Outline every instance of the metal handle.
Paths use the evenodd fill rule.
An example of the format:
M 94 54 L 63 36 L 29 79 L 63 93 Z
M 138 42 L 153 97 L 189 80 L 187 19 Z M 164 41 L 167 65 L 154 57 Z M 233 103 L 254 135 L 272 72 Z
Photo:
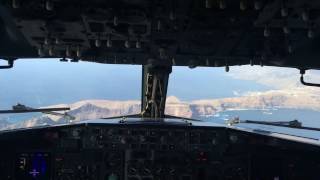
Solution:
M 300 81 L 303 85 L 307 86 L 320 87 L 320 84 L 312 83 L 305 82 L 304 79 L 305 70 L 300 70 L 301 78 L 300 76 Z
M 0 69 L 8 69 L 13 67 L 14 61 L 15 60 L 8 60 L 8 65 L 2 66 L 0 66 Z

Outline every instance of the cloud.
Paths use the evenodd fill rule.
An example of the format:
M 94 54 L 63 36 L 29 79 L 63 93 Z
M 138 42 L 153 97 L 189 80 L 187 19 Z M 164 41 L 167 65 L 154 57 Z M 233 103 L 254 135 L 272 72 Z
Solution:
M 241 93 L 238 91 L 234 90 L 233 93 L 234 96 L 241 96 Z
M 300 83 L 300 71 L 297 69 L 292 68 L 272 67 L 268 67 L 246 66 L 243 66 L 239 67 L 232 67 L 228 75 L 235 79 L 244 80 L 254 81 L 260 84 L 262 84 L 272 88 L 279 89 L 289 89 L 301 87 L 305 87 Z M 310 72 L 307 71 L 306 75 L 306 79 L 313 79 L 309 81 L 315 82 L 319 82 L 320 84 L 320 74 L 314 71 Z

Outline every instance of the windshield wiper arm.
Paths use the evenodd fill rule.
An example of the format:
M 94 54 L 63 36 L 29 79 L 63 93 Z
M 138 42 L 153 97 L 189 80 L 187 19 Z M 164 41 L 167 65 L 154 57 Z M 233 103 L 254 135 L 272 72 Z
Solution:
M 33 109 L 19 110 L 0 110 L 0 114 L 4 114 L 17 113 L 24 113 L 39 112 L 43 113 L 55 111 L 63 111 L 70 110 L 70 108 L 41 108 L 37 109 Z
M 245 120 L 241 120 L 237 118 L 230 120 L 226 123 L 231 126 L 237 124 L 243 123 L 252 124 L 270 125 L 272 126 L 283 127 L 289 128 L 300 129 L 307 130 L 320 131 L 320 128 L 306 127 L 304 125 L 303 127 L 301 122 L 297 120 L 287 121 L 263 121 Z
M 191 118 L 187 118 L 175 116 L 169 115 L 165 115 L 165 117 L 163 118 L 157 118 L 157 121 L 154 121 L 157 122 L 158 120 L 158 122 L 162 122 L 163 120 L 167 118 L 170 119 L 179 120 L 190 125 L 192 125 L 191 121 L 192 122 L 202 122 L 202 120 L 193 119 Z M 128 115 L 112 117 L 102 118 L 103 119 L 116 119 L 121 118 L 120 123 L 125 123 L 128 117 L 129 118 L 140 118 L 141 120 L 146 119 L 151 119 L 149 118 L 145 118 L 140 114 L 135 114 L 131 115 Z
M 26 113 L 39 112 L 41 113 L 54 115 L 59 116 L 67 117 L 74 121 L 75 117 L 70 115 L 71 114 L 65 113 L 59 113 L 54 111 L 67 111 L 71 109 L 69 107 L 53 108 L 37 108 L 39 109 L 29 107 L 21 104 L 16 104 L 18 105 L 12 106 L 12 110 L 0 110 L 0 114 L 7 114 L 14 113 L 12 114 L 19 113 Z
M 243 120 L 245 121 L 240 121 L 240 123 L 244 123 L 259 124 L 266 125 L 281 126 L 285 127 L 298 128 L 302 127 L 302 123 L 297 120 L 287 121 L 276 121 L 272 122 L 268 121 L 259 121 L 247 120 Z
M 165 118 L 177 119 L 178 120 L 189 121 L 193 122 L 191 121 L 198 122 L 202 122 L 202 120 L 190 118 L 176 116 L 170 115 L 165 115 Z

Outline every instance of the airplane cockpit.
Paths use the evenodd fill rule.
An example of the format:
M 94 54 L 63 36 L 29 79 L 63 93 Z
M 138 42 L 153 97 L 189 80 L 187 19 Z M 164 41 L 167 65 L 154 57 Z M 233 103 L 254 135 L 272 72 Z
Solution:
M 126 111 L 132 114 L 123 114 L 123 109 L 117 110 L 117 116 L 90 118 L 89 113 L 101 114 L 111 112 L 88 103 L 82 119 L 76 118 L 74 109 L 65 104 L 55 106 L 33 107 L 20 103 L 9 109 L 3 109 L 1 102 L 6 100 L 0 96 L 0 114 L 42 113 L 50 116 L 57 116 L 64 120 L 59 123 L 50 124 L 48 119 L 41 119 L 42 125 L 32 126 L 34 120 L 16 128 L 2 128 L 0 122 L 0 180 L 198 180 L 318 180 L 320 176 L 320 141 L 319 128 L 313 125 L 306 126 L 299 119 L 264 121 L 258 115 L 256 119 L 230 118 L 221 123 L 192 117 L 192 110 L 208 112 L 205 116 L 218 116 L 218 112 L 233 109 L 275 108 L 290 107 L 293 112 L 303 106 L 315 111 L 315 120 L 318 116 L 320 101 L 317 96 L 320 78 L 309 81 L 307 72 L 320 69 L 319 23 L 320 13 L 320 2 L 313 0 L 118 0 L 28 0 L 0 0 L 0 58 L 3 63 L 0 66 L 1 79 L 5 79 L 6 70 L 14 69 L 19 62 L 48 60 L 66 64 L 83 62 L 98 65 L 137 65 L 141 70 L 141 90 L 139 103 L 134 102 Z M 176 100 L 168 102 L 168 87 L 175 67 L 202 68 L 223 68 L 226 74 L 234 68 L 240 69 L 245 66 L 276 67 L 295 69 L 298 76 L 295 80 L 299 81 L 299 91 L 292 92 L 286 89 L 271 92 L 276 93 L 287 92 L 287 96 L 268 97 L 254 96 L 252 92 L 247 94 L 247 99 L 233 101 L 229 98 L 209 102 L 200 110 L 195 106 L 205 101 L 180 104 Z M 96 84 L 103 84 L 105 79 L 114 79 L 129 86 L 125 91 L 130 93 L 133 81 L 121 82 L 120 74 L 106 77 L 97 76 L 90 79 L 102 79 Z M 182 117 L 175 113 L 167 114 L 170 103 L 179 108 L 188 107 L 189 117 Z M 56 76 L 61 75 L 60 81 L 72 84 L 68 78 L 62 75 L 62 70 L 51 66 L 42 76 L 48 76 L 49 72 L 54 71 Z M 185 80 L 195 95 L 203 93 Z M 259 79 L 258 71 L 254 74 L 249 74 L 246 80 Z M 120 102 L 108 102 L 107 106 L 124 107 Z M 277 81 L 277 86 L 287 87 L 286 81 Z M 300 87 L 311 88 L 307 97 L 300 94 L 307 90 Z M 235 79 L 242 74 L 249 73 L 245 70 L 233 75 Z M 274 79 L 283 76 L 281 69 L 276 69 L 280 76 L 269 78 Z M 37 69 L 29 65 L 29 74 Z M 85 74 L 86 63 L 79 74 Z M 269 79 L 263 82 L 267 87 L 271 82 Z M 228 84 L 229 80 L 219 80 L 224 84 Z M 62 88 L 50 86 L 49 90 Z M 19 92 L 23 87 L 11 91 Z M 270 115 L 270 111 L 266 109 L 265 114 Z M 219 79 L 218 75 L 209 78 Z M 97 105 L 103 101 L 95 101 Z M 75 103 L 79 110 L 80 104 Z M 202 89 L 209 87 L 208 83 Z M 84 79 L 77 83 L 84 83 Z M 232 92 L 237 96 L 239 92 Z M 170 111 L 177 112 L 177 108 Z

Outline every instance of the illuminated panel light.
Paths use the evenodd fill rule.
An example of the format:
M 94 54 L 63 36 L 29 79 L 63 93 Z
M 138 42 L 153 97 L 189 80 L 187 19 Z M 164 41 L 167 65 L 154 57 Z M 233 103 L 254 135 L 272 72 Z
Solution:
M 288 52 L 290 55 L 293 51 L 293 49 L 291 45 L 288 45 Z
M 82 52 L 80 47 L 77 47 L 77 49 L 76 54 L 79 59 L 82 55 Z
M 205 3 L 205 7 L 208 9 L 212 7 L 211 4 L 211 0 L 206 0 Z
M 264 66 L 263 61 L 260 61 L 260 66 L 263 67 Z M 265 59 L 265 57 L 266 56 L 262 55 L 261 59 Z
M 216 145 L 217 143 L 217 139 L 216 138 L 212 138 L 211 142 L 213 144 L 211 145 Z
M 305 11 L 303 11 L 301 16 L 303 21 L 305 21 L 305 22 L 309 20 L 309 16 L 307 12 Z
M 113 22 L 114 26 L 118 26 L 118 17 L 116 16 L 114 16 Z
M 175 21 L 175 14 L 171 11 L 169 15 L 169 19 L 173 21 L 174 19 Z
M 250 60 L 250 65 L 253 66 L 254 66 L 254 64 L 253 60 Z
M 69 46 L 67 47 L 66 48 L 66 57 L 71 57 L 71 51 Z
M 225 0 L 220 0 L 219 3 L 219 8 L 222 9 L 226 9 L 226 4 Z
M 45 8 L 46 6 L 46 10 L 51 11 L 53 11 L 54 7 L 54 5 L 52 1 L 51 0 L 47 0 L 46 3 Z
M 47 45 L 49 45 L 50 41 L 48 37 L 47 36 L 44 40 L 44 44 Z
M 209 59 L 206 59 L 206 66 L 210 66 L 210 64 Z
M 43 57 L 44 55 L 44 50 L 42 46 L 38 48 L 38 55 L 39 57 Z
M 54 56 L 54 51 L 53 47 L 50 47 L 48 52 L 49 56 Z
M 101 47 L 101 40 L 100 39 L 96 39 L 95 42 L 95 46 L 97 47 Z
M 28 173 L 31 175 L 32 175 L 33 178 L 38 178 L 36 177 L 40 176 L 40 172 L 39 172 L 35 169 L 34 169 Z
M 160 59 L 162 59 L 166 58 L 166 50 L 163 48 L 159 48 L 159 53 Z
M 265 27 L 264 32 L 264 37 L 269 37 L 270 35 L 270 31 L 268 27 Z
M 15 9 L 20 8 L 20 4 L 19 0 L 12 0 L 12 7 Z
M 160 31 L 162 26 L 162 24 L 160 20 L 158 20 L 157 25 L 157 30 Z
M 238 136 L 234 135 L 230 135 L 229 138 L 229 140 L 233 143 L 237 143 L 239 139 L 238 140 Z
M 290 34 L 290 28 L 289 30 L 288 26 L 284 26 L 283 29 L 283 33 L 286 34 Z
M 313 39 L 315 35 L 313 30 L 311 29 L 309 29 L 307 34 L 308 38 L 312 39 L 312 37 Z
M 259 1 L 255 1 L 254 4 L 254 9 L 256 10 L 260 10 L 262 7 L 262 3 Z
M 141 48 L 141 42 L 140 41 L 136 41 L 136 48 L 139 49 Z
M 288 9 L 284 7 L 282 8 L 281 9 L 281 16 L 283 17 L 287 17 L 288 15 Z
M 130 48 L 130 43 L 127 39 L 124 44 L 125 48 Z
M 172 58 L 172 65 L 175 66 L 176 64 L 175 58 Z
M 245 9 L 246 11 L 247 6 L 246 8 L 246 4 L 243 0 L 241 1 L 240 2 L 240 10 L 244 11 Z
M 112 42 L 109 38 L 107 41 L 107 46 L 108 48 L 112 47 Z
M 60 39 L 59 38 L 55 38 L 55 44 L 58 45 L 60 44 Z
M 111 173 L 108 177 L 108 180 L 117 180 L 118 178 L 118 176 L 117 175 L 112 173 L 112 175 Z

